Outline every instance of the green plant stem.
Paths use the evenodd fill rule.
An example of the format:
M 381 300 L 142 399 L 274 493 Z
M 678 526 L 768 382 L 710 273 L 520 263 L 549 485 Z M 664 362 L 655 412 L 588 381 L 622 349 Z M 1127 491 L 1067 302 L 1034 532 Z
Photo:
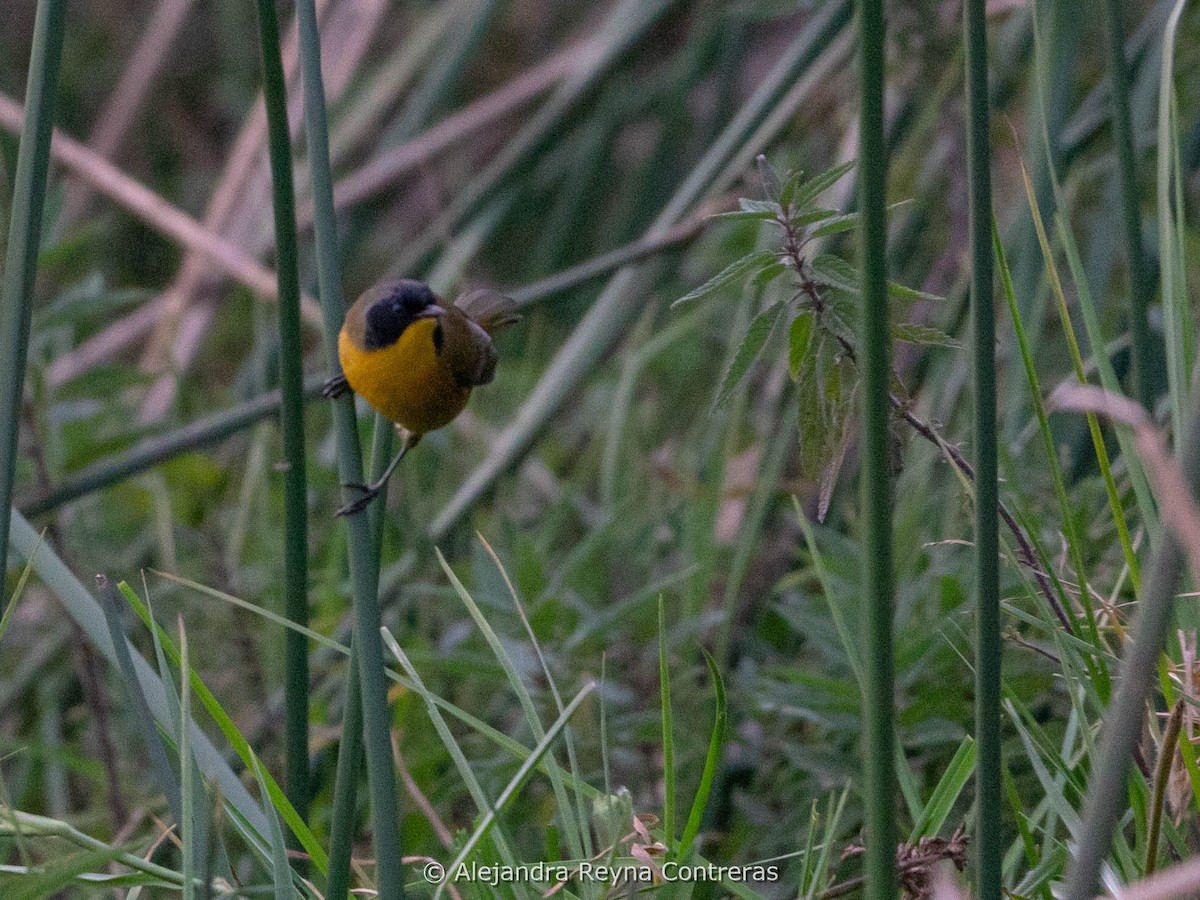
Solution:
M 1181 731 L 1183 714 L 1186 701 L 1181 696 L 1173 706 L 1163 733 L 1158 761 L 1155 768 L 1153 787 L 1147 832 L 1146 855 L 1143 877 L 1149 877 L 1156 870 L 1164 800 L 1176 753 L 1176 747 Z
M 1000 823 L 1002 806 L 1001 699 L 1002 641 L 1000 630 L 997 440 L 996 425 L 995 319 L 993 293 L 992 212 L 990 173 L 987 22 L 984 0 L 966 0 L 964 5 L 969 223 L 971 246 L 971 305 L 973 313 L 975 412 L 975 532 L 976 592 L 975 737 L 979 751 L 976 772 L 976 829 L 977 893 L 981 900 L 1000 900 L 1004 846 Z
M 258 0 L 258 13 L 272 180 L 279 305 L 281 414 L 281 428 L 285 466 L 284 513 L 284 610 L 289 620 L 305 628 L 308 624 L 307 484 L 305 452 L 303 358 L 295 203 L 285 79 L 281 57 L 278 20 L 273 0 Z M 300 817 L 307 822 L 310 791 L 308 685 L 309 680 L 308 641 L 301 632 L 290 628 L 285 635 L 284 672 L 287 794 Z
M 1130 761 L 1141 737 L 1146 703 L 1154 686 L 1159 656 L 1169 631 L 1175 589 L 1186 558 L 1175 532 L 1165 527 L 1161 542 L 1154 548 L 1143 585 L 1126 657 L 1122 665 L 1116 695 L 1105 717 L 1097 763 L 1090 778 L 1082 816 L 1083 825 L 1076 854 L 1067 872 L 1065 900 L 1087 900 L 1099 892 L 1099 873 L 1110 848 L 1114 826 L 1127 807 L 1126 790 Z M 1191 393 L 1188 420 L 1177 444 L 1184 477 L 1194 492 L 1200 477 L 1200 390 Z
M 890 384 L 891 373 L 886 256 L 886 201 L 887 155 L 883 122 L 883 99 L 885 76 L 885 26 L 882 0 L 859 0 L 860 115 L 859 166 L 860 211 L 860 258 L 862 293 L 861 342 L 864 377 L 864 443 L 860 488 L 866 547 L 864 577 L 866 664 L 864 787 L 866 835 L 865 844 L 865 896 L 870 900 L 891 900 L 896 894 L 896 827 L 894 815 L 894 669 L 892 636 L 893 592 L 891 514 L 892 507 L 889 450 Z
M 348 896 L 350 885 L 350 865 L 355 826 L 355 814 L 359 768 L 363 758 L 363 729 L 361 693 L 358 670 L 357 654 L 353 643 L 350 644 L 349 671 L 343 715 L 342 736 L 335 774 L 329 850 L 329 865 L 325 896 L 329 898 L 343 898 Z
M 25 98 L 25 116 L 19 146 L 0 295 L 0 586 L 5 580 L 9 540 L 9 509 L 12 501 L 35 276 L 40 245 L 55 102 L 65 26 L 66 0 L 40 0 L 37 6 Z M 0 608 L 7 603 L 7 593 L 0 590 Z
M 1130 294 L 1130 325 L 1133 395 L 1146 408 L 1152 410 L 1156 389 L 1157 357 L 1148 319 L 1148 310 L 1154 289 L 1153 274 L 1147 260 L 1142 237 L 1136 169 L 1136 157 L 1129 102 L 1129 72 L 1125 52 L 1125 40 L 1120 0 L 1104 0 L 1104 8 L 1110 76 L 1110 98 L 1116 159 L 1121 196 Z
M 399 808 L 390 736 L 390 711 L 387 699 L 378 597 L 378 573 L 369 518 L 362 512 L 345 517 L 347 532 L 355 624 L 354 640 L 361 686 L 362 710 L 378 893 L 385 900 L 403 897 L 403 873 L 398 826 Z M 323 313 L 327 364 L 330 371 L 338 372 L 337 337 L 344 314 L 330 166 L 327 117 L 321 69 L 321 52 L 314 0 L 299 0 L 296 6 L 304 96 L 305 124 L 313 196 L 319 294 Z M 363 466 L 353 398 L 347 394 L 333 404 L 339 475 L 344 485 L 363 483 Z M 347 503 L 355 497 L 352 488 L 343 488 Z

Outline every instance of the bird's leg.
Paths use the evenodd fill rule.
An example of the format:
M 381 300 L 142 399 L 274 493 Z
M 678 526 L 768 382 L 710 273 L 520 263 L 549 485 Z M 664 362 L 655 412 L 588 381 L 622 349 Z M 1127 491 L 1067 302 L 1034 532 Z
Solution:
M 340 397 L 350 390 L 349 384 L 344 374 L 340 373 L 327 379 L 323 386 L 322 395 L 328 399 L 335 399 Z
M 396 468 L 407 452 L 419 442 L 421 435 L 409 433 L 405 439 L 401 449 L 391 461 L 379 479 L 372 484 L 350 483 L 342 486 L 360 492 L 360 496 L 338 508 L 335 515 L 340 516 L 352 515 L 361 511 L 370 504 L 386 485 Z

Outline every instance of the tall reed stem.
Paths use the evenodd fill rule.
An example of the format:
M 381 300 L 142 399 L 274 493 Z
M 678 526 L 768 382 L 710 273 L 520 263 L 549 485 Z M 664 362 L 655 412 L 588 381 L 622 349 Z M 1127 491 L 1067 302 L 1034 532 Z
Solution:
M 993 294 L 992 211 L 990 172 L 987 30 L 985 0 L 965 0 L 964 14 L 969 222 L 971 245 L 971 301 L 974 330 L 975 434 L 976 456 L 975 464 L 976 656 L 975 737 L 978 749 L 976 773 L 977 820 L 976 843 L 978 896 L 983 900 L 998 900 L 1001 896 L 1001 870 L 1004 851 L 1000 826 L 1002 795 L 1000 721 L 1002 646 L 1000 631 L 997 444 L 996 427 L 995 319 Z
M 363 511 L 345 517 L 355 620 L 353 643 L 359 673 L 378 893 L 385 900 L 403 897 L 403 875 L 398 826 L 399 809 L 390 737 L 390 712 L 386 693 L 378 591 L 378 569 L 369 519 Z M 336 342 L 345 310 L 340 280 L 336 226 L 333 203 L 326 106 L 321 69 L 321 54 L 314 0 L 300 0 L 296 3 L 305 107 L 305 126 L 313 196 L 319 294 L 324 319 L 325 351 L 329 370 L 340 371 Z M 365 480 L 353 398 L 348 395 L 333 403 L 339 475 L 343 484 L 360 484 Z M 357 496 L 348 487 L 344 493 L 347 503 Z
M 10 524 L 9 511 L 13 494 L 33 292 L 41 234 L 56 93 L 65 24 L 66 0 L 40 0 L 37 7 L 25 98 L 25 116 L 19 147 L 7 240 L 8 244 L 0 290 L 0 587 L 6 574 Z M 0 608 L 7 603 L 7 592 L 0 589 Z
M 285 616 L 300 627 L 308 626 L 307 571 L 308 567 L 307 496 L 304 420 L 305 403 L 295 202 L 285 80 L 280 49 L 278 18 L 273 0 L 259 0 L 258 9 L 272 184 L 279 301 L 281 427 L 285 467 L 284 514 L 285 543 L 284 568 Z M 307 822 L 310 792 L 308 687 L 309 675 L 307 638 L 297 630 L 289 629 L 285 637 L 285 714 L 287 790 L 289 800 L 301 818 Z
M 896 827 L 894 817 L 894 669 L 892 636 L 893 592 L 891 513 L 892 506 L 889 449 L 890 381 L 891 370 L 886 261 L 886 194 L 887 156 L 883 120 L 883 99 L 885 76 L 885 26 L 882 0 L 859 0 L 860 55 L 860 257 L 862 292 L 861 340 L 864 381 L 864 446 L 860 488 L 866 540 L 865 579 L 865 618 L 867 651 L 866 740 L 864 779 L 866 810 L 865 872 L 867 900 L 892 900 L 896 892 Z

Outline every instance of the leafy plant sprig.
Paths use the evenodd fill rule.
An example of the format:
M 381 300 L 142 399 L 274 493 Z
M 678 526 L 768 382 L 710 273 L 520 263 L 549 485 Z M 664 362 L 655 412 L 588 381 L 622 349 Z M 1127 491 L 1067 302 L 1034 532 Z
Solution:
M 757 159 L 768 199 L 740 199 L 740 209 L 714 217 L 739 222 L 769 222 L 778 232 L 780 240 L 773 248 L 752 250 L 674 304 L 691 302 L 727 289 L 740 289 L 746 284 L 759 296 L 784 275 L 792 275 L 785 293 L 760 310 L 751 322 L 723 376 L 714 403 L 714 409 L 725 403 L 743 380 L 782 321 L 788 320 L 789 371 L 799 388 L 801 407 L 801 464 L 805 474 L 817 479 L 820 486 L 818 517 L 824 519 L 845 456 L 857 392 L 853 328 L 854 304 L 860 292 L 856 267 L 834 253 L 813 252 L 814 242 L 856 228 L 858 214 L 820 206 L 817 200 L 855 167 L 853 160 L 805 180 L 802 172 L 791 173 L 782 183 L 764 156 Z M 941 331 L 918 323 L 898 321 L 890 325 L 894 340 L 921 345 L 959 346 L 958 342 Z M 889 297 L 901 304 L 936 297 L 896 283 L 889 283 Z M 896 377 L 893 392 L 899 398 L 907 395 Z
M 712 217 L 737 222 L 770 222 L 780 237 L 775 247 L 751 251 L 672 304 L 677 307 L 727 290 L 762 298 L 781 276 L 791 273 L 786 292 L 767 303 L 753 318 L 720 382 L 713 408 L 721 406 L 745 378 L 783 319 L 788 318 L 789 372 L 796 383 L 801 406 L 800 449 L 801 474 L 818 482 L 818 519 L 825 519 L 852 434 L 857 388 L 855 333 L 851 327 L 860 291 L 856 267 L 833 253 L 814 251 L 814 242 L 856 228 L 859 215 L 817 205 L 818 198 L 854 168 L 852 161 L 805 180 L 802 172 L 793 172 L 782 182 L 763 155 L 757 161 L 767 199 L 741 198 L 738 209 Z M 905 427 L 939 449 L 968 481 L 974 481 L 974 469 L 955 444 L 943 438 L 936 426 L 915 414 L 905 386 L 893 371 L 890 400 L 894 410 L 895 460 L 897 467 Z M 999 517 L 1015 539 L 1018 555 L 1065 631 L 1075 631 L 1029 535 L 1004 503 L 999 504 Z M 962 347 L 954 337 L 925 324 L 900 319 L 889 324 L 893 340 L 920 346 Z M 939 301 L 943 298 L 890 281 L 887 293 L 898 311 L 919 300 Z

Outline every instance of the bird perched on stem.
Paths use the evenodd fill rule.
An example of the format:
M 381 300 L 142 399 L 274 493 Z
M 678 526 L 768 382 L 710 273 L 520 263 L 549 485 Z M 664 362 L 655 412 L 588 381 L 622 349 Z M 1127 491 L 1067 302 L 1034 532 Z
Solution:
M 385 485 L 402 458 L 427 433 L 447 425 L 464 409 L 474 387 L 492 382 L 498 357 L 490 335 L 517 320 L 514 300 L 488 288 L 469 291 L 453 303 L 442 303 L 425 283 L 416 280 L 387 278 L 368 289 L 349 307 L 339 336 L 338 351 L 343 373 L 328 380 L 324 394 L 332 399 L 351 389 L 404 432 L 403 446 L 376 483 L 347 485 L 361 493 L 360 497 L 338 509 L 338 516 L 361 512 Z

